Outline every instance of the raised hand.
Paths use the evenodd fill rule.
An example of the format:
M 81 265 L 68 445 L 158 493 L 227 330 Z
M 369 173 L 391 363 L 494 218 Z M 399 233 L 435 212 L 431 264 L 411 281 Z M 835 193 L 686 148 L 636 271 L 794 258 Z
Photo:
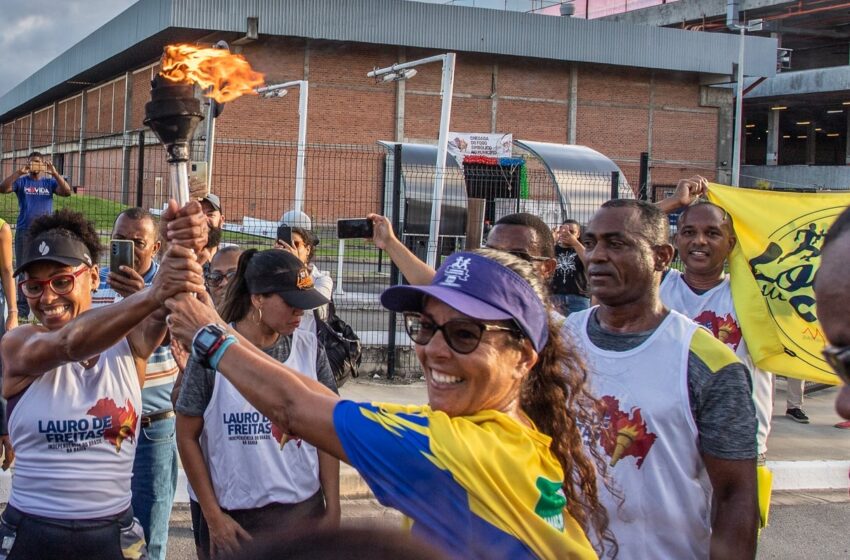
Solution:
M 113 290 L 123 297 L 127 297 L 132 294 L 142 290 L 145 286 L 144 280 L 141 275 L 132 268 L 127 266 L 122 265 L 118 271 L 110 270 L 108 277 L 108 283 Z
M 191 201 L 180 209 L 175 201 L 171 199 L 161 217 L 160 229 L 162 238 L 170 244 L 186 247 L 197 253 L 203 250 L 206 245 L 209 228 L 202 206 L 198 201 Z
M 223 324 L 224 322 L 213 307 L 209 296 L 205 292 L 196 298 L 184 293 L 166 300 L 165 304 L 171 313 L 167 321 L 172 337 L 184 345 L 187 349 L 191 348 L 192 341 L 196 333 L 203 327 L 211 323 Z
M 387 217 L 372 213 L 370 213 L 365 217 L 373 223 L 373 234 L 372 241 L 378 249 L 385 250 L 390 242 L 396 239 L 390 220 Z
M 166 252 L 152 284 L 152 288 L 158 301 L 164 302 L 170 297 L 186 292 L 202 294 L 206 294 L 203 275 L 203 268 L 196 260 L 194 252 L 190 248 L 179 245 L 172 245 Z

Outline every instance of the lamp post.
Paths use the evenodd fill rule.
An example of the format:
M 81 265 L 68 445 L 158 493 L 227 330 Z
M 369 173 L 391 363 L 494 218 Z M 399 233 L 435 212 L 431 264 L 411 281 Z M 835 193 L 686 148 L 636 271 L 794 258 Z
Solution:
M 445 181 L 445 163 L 447 151 L 448 135 L 451 113 L 456 53 L 443 54 L 408 62 L 392 64 L 392 66 L 371 71 L 366 75 L 385 82 L 402 80 L 411 78 L 417 73 L 413 67 L 435 62 L 442 62 L 441 97 L 442 101 L 440 122 L 437 145 L 437 152 L 433 190 L 427 257 L 427 263 L 432 267 L 436 268 L 443 197 Z
M 747 23 L 736 23 L 729 25 L 730 29 L 736 29 L 740 31 L 739 47 L 737 69 L 736 101 L 733 137 L 732 168 L 732 185 L 737 187 L 739 184 L 741 160 L 742 156 L 741 151 L 742 114 L 743 108 L 744 82 L 745 33 L 748 31 L 757 31 L 762 29 L 764 20 L 758 19 Z
M 294 210 L 298 212 L 302 211 L 305 192 L 304 166 L 306 149 L 307 118 L 309 86 L 307 80 L 298 80 L 262 87 L 254 90 L 264 98 L 273 98 L 285 96 L 289 88 L 299 86 L 299 123 L 297 147 L 295 193 Z

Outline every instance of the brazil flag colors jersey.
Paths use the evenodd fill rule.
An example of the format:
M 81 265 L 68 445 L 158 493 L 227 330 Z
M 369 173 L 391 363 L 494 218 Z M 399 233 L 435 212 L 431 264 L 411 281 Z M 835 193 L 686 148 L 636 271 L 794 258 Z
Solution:
M 551 438 L 522 425 L 503 413 L 488 410 L 469 416 L 452 418 L 429 407 L 340 401 L 334 411 L 335 428 L 351 464 L 359 471 L 382 504 L 397 509 L 414 520 L 413 533 L 457 558 L 506 559 L 538 558 L 551 559 L 588 559 L 597 557 L 582 529 L 566 510 L 566 500 L 561 487 L 564 475 L 559 463 L 549 449 Z

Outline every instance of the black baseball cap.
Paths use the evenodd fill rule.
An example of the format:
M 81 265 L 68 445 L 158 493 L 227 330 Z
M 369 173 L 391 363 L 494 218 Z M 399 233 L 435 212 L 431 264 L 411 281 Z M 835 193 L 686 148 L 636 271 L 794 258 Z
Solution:
M 246 269 L 245 278 L 249 292 L 253 294 L 265 294 L 276 293 L 280 295 L 286 303 L 295 308 L 308 310 L 327 304 L 330 300 L 315 289 L 312 277 L 309 269 L 299 258 L 290 252 L 278 249 L 271 249 L 258 252 L 250 257 L 251 261 Z
M 34 263 L 44 261 L 56 262 L 70 266 L 84 264 L 91 267 L 93 263 L 89 249 L 82 241 L 63 230 L 50 230 L 42 233 L 27 242 L 24 252 L 24 257 L 15 270 L 14 275 L 16 276 L 25 271 L 27 267 Z

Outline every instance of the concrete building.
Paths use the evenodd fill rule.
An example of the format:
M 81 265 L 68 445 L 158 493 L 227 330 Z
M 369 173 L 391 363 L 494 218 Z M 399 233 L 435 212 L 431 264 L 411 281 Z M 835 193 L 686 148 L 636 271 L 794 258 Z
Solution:
M 785 1 L 781 0 L 739 0 L 741 19 L 746 21 L 763 20 L 763 28 L 754 34 L 776 38 L 779 47 L 790 50 L 777 75 L 764 79 L 755 77 L 746 63 L 744 67 L 747 78 L 744 99 L 742 143 L 742 185 L 778 188 L 850 188 L 850 144 L 847 139 L 850 128 L 850 13 L 845 2 L 838 0 Z M 703 31 L 726 32 L 726 0 L 683 0 L 604 17 L 608 21 Z
M 729 80 L 738 51 L 738 37 L 646 26 L 397 0 L 311 0 L 265 3 L 248 0 L 142 0 L 55 59 L 0 98 L 0 171 L 6 176 L 34 148 L 57 155 L 72 183 L 128 203 L 135 189 L 129 170 L 136 160 L 135 132 L 143 128 L 144 107 L 163 46 L 175 42 L 210 44 L 224 38 L 272 83 L 306 78 L 310 83 L 308 140 L 311 144 L 374 146 L 380 140 L 435 143 L 440 111 L 440 68 L 426 66 L 410 81 L 382 85 L 365 77 L 370 69 L 448 51 L 458 52 L 451 131 L 514 133 L 515 138 L 589 146 L 614 159 L 633 185 L 637 184 L 640 152 L 650 152 L 655 183 L 672 183 L 683 175 L 698 173 L 723 180 L 729 166 L 729 133 L 732 98 L 730 90 L 708 85 Z M 214 175 L 228 177 L 215 186 L 227 204 L 229 219 L 246 215 L 276 220 L 285 203 L 260 205 L 254 200 L 258 169 L 264 183 L 273 181 L 280 163 L 264 160 L 256 145 L 291 144 L 296 140 L 298 94 L 294 92 L 275 102 L 246 96 L 228 105 L 218 120 L 216 142 L 244 145 L 244 149 L 215 160 Z M 306 211 L 324 222 L 362 209 L 364 199 L 376 198 L 379 167 L 361 173 L 344 197 L 330 194 L 320 168 L 308 175 Z M 776 39 L 747 37 L 746 44 L 748 75 L 771 76 L 775 73 Z M 263 193 L 265 199 L 291 199 L 291 184 Z M 144 174 L 146 194 L 154 189 L 152 174 Z M 249 18 L 257 18 L 258 34 L 249 29 Z

